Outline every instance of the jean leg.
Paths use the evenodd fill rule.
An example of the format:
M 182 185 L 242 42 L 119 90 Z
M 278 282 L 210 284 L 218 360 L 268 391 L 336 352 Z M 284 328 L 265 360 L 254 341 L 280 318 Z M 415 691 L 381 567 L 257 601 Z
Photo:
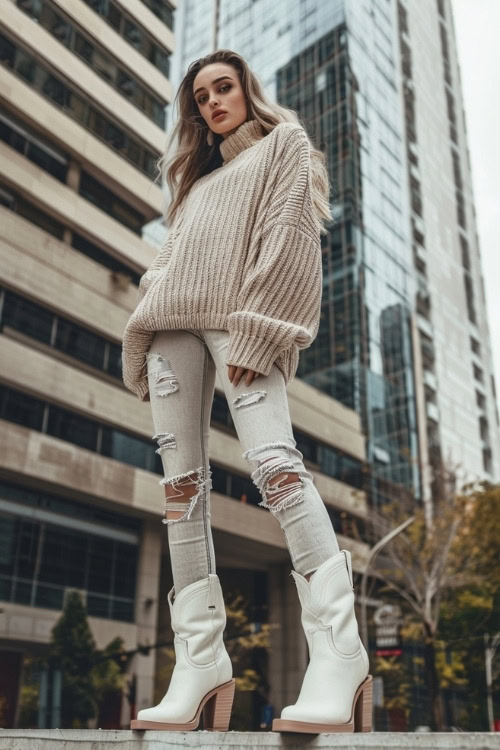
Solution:
M 259 505 L 269 509 L 277 519 L 284 533 L 294 569 L 304 576 L 316 570 L 320 565 L 340 550 L 332 524 L 324 503 L 315 486 L 311 473 L 307 471 L 303 463 L 303 455 L 296 447 L 290 416 L 285 381 L 278 367 L 274 364 L 268 376 L 260 375 L 247 387 L 244 376 L 236 387 L 229 381 L 228 370 L 225 360 L 229 337 L 228 331 L 210 329 L 202 332 L 213 359 L 223 386 L 237 434 L 244 451 L 243 456 L 253 469 L 251 476 L 263 499 Z
M 215 555 L 211 527 L 210 499 L 211 477 L 208 455 L 209 428 L 215 381 L 215 366 L 206 345 L 196 331 L 180 330 L 156 332 L 147 356 L 149 391 L 155 435 L 159 447 L 156 451 L 162 459 L 164 478 L 158 483 L 165 486 L 165 512 L 162 521 L 167 527 L 172 570 L 176 595 L 187 585 L 216 572 Z

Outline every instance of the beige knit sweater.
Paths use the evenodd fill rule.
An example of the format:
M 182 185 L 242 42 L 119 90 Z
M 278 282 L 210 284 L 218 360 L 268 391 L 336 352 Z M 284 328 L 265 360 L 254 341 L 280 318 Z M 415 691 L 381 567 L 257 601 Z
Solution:
M 299 362 L 299 350 L 308 348 L 318 333 L 322 288 L 322 265 L 319 221 L 312 209 L 310 142 L 302 126 L 295 123 L 280 123 L 265 137 L 256 119 L 244 122 L 219 145 L 224 164 L 196 181 L 181 206 L 164 245 L 140 281 L 137 305 L 124 330 L 122 350 L 123 378 L 125 385 L 143 401 L 149 401 L 146 356 L 156 331 L 168 329 L 221 329 L 230 332 L 225 365 L 236 365 L 268 375 L 274 362 L 283 374 L 286 385 L 294 376 Z

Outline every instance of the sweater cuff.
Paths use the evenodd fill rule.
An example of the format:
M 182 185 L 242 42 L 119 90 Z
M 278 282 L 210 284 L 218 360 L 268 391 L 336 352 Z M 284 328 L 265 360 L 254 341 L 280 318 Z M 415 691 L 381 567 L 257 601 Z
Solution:
M 280 345 L 275 342 L 271 342 L 261 338 L 255 337 L 239 332 L 232 332 L 230 335 L 229 345 L 226 358 L 226 364 L 253 370 L 265 376 L 269 375 L 273 364 L 281 349 Z
M 292 343 L 300 328 L 281 320 L 250 311 L 238 311 L 230 314 L 228 321 L 228 328 L 230 336 L 226 364 L 253 370 L 267 376 L 271 369 L 273 362 L 282 350 L 288 348 Z
M 130 391 L 135 394 L 140 401 L 150 401 L 149 387 L 147 379 L 135 381 L 131 381 L 127 379 L 122 378 L 124 384 L 126 388 Z

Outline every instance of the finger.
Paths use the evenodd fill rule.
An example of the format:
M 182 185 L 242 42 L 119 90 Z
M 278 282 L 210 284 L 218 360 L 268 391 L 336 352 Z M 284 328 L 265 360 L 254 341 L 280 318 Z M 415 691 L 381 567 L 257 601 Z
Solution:
M 235 377 L 234 375 L 233 385 L 237 386 L 239 383 L 245 371 L 245 368 L 239 367 L 236 370 Z
M 257 373 L 253 372 L 255 371 L 248 370 L 246 378 L 246 384 L 248 387 L 257 376 Z
M 236 369 L 234 365 L 228 365 L 228 378 L 231 383 L 232 381 L 232 380 L 234 376 L 235 369 Z

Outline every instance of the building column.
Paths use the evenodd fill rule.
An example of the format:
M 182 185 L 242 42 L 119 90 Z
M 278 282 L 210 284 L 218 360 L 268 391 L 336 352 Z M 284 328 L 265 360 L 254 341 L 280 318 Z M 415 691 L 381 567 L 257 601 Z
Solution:
M 279 718 L 281 711 L 285 706 L 296 702 L 309 660 L 307 641 L 301 623 L 301 607 L 295 583 L 291 574 L 291 564 L 284 565 L 271 565 L 269 571 L 269 622 L 271 626 L 269 662 L 269 677 L 270 691 L 269 700 L 274 708 L 274 718 Z
M 157 615 L 158 611 L 161 555 L 161 533 L 164 527 L 157 519 L 144 521 L 139 556 L 136 585 L 136 597 L 135 620 L 137 628 L 137 644 L 146 645 L 153 645 L 157 643 Z M 152 649 L 147 656 L 139 653 L 134 655 L 129 666 L 129 675 L 136 674 L 136 712 L 142 708 L 151 707 L 154 693 L 154 684 L 156 661 L 156 649 Z M 125 697 L 122 703 L 121 726 L 127 726 L 131 718 L 129 704 Z

